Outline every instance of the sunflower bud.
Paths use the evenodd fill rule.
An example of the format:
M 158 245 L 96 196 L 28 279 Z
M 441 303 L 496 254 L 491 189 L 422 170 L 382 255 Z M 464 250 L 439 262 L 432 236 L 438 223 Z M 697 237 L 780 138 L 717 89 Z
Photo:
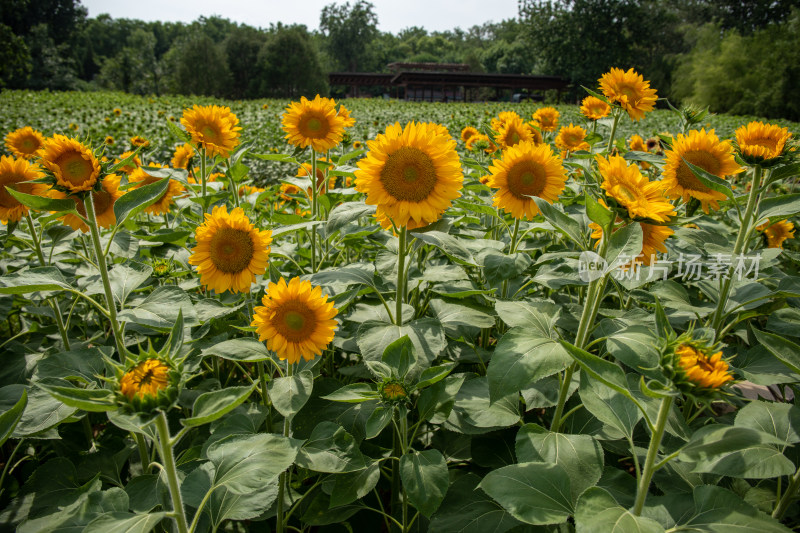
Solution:
M 119 380 L 118 401 L 125 407 L 131 408 L 135 412 L 148 413 L 157 408 L 167 409 L 173 404 L 177 397 L 180 374 L 167 361 L 156 358 L 150 358 L 141 361 L 126 371 Z
M 385 379 L 384 382 L 379 385 L 379 392 L 384 403 L 392 404 L 405 403 L 408 399 L 408 392 L 403 383 L 395 379 Z
M 662 358 L 662 366 L 677 388 L 687 396 L 700 400 L 705 399 L 713 399 L 719 395 L 722 388 L 734 379 L 730 371 L 728 363 L 722 359 L 722 351 L 714 344 L 702 339 L 694 339 L 690 333 L 685 333 L 668 344 Z

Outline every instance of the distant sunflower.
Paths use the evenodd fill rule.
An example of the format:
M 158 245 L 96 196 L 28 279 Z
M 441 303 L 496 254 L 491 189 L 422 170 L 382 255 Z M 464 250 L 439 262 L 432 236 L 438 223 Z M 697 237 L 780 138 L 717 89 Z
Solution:
M 498 131 L 504 123 L 510 120 L 519 119 L 521 120 L 521 117 L 516 112 L 510 111 L 503 111 L 498 114 L 498 116 L 492 119 L 490 127 L 494 131 Z
M 162 196 L 152 204 L 145 209 L 146 213 L 157 215 L 169 212 L 173 199 L 185 191 L 184 187 L 177 180 L 169 179 L 168 188 Z M 128 179 L 129 183 L 137 184 L 134 188 L 138 188 L 160 181 L 162 178 L 150 175 L 145 168 L 138 167 L 130 174 Z M 164 168 L 159 164 L 151 164 L 150 167 L 160 168 Z
M 115 143 L 115 141 L 113 137 L 111 136 L 106 136 L 104 140 L 104 144 L 109 146 L 113 146 Z
M 300 102 L 291 102 L 282 118 L 282 128 L 287 133 L 285 137 L 290 144 L 302 148 L 310 146 L 317 152 L 324 152 L 339 144 L 343 139 L 345 118 L 337 113 L 334 100 L 317 96 L 311 101 L 302 96 Z
M 671 150 L 665 151 L 666 161 L 662 177 L 662 183 L 667 195 L 673 198 L 681 197 L 685 202 L 694 197 L 701 202 L 703 210 L 708 214 L 709 206 L 719 210 L 718 201 L 726 199 L 725 195 L 707 187 L 700 182 L 684 161 L 685 160 L 720 178 L 745 171 L 735 161 L 732 147 L 728 141 L 720 141 L 712 129 L 707 132 L 702 129 L 690 131 L 688 136 L 679 133 L 673 141 Z
M 215 206 L 210 214 L 205 213 L 205 222 L 197 228 L 195 237 L 197 242 L 188 261 L 190 265 L 195 265 L 201 277 L 200 283 L 218 293 L 222 293 L 228 290 L 241 293 L 249 292 L 252 283 L 266 271 L 273 234 L 268 230 L 259 230 L 252 225 L 242 209 L 237 207 L 229 215 L 226 206 Z
M 534 121 L 536 121 L 540 126 L 541 131 L 546 132 L 555 131 L 558 126 L 560 113 L 554 107 L 544 107 L 535 111 L 532 116 Z
M 135 147 L 138 148 L 138 147 L 145 148 L 149 147 L 150 143 L 149 140 L 146 139 L 140 136 L 135 136 L 130 139 L 131 144 Z
M 611 108 L 608 103 L 594 96 L 587 96 L 582 101 L 580 109 L 581 113 L 590 120 L 599 120 L 609 115 Z
M 618 68 L 613 68 L 599 79 L 600 87 L 604 95 L 610 101 L 618 104 L 629 113 L 630 118 L 637 121 L 644 117 L 644 113 L 653 110 L 657 99 L 656 90 L 650 88 L 649 81 L 644 81 L 643 77 L 631 68 L 626 72 Z
M 131 160 L 129 163 L 117 170 L 129 175 L 136 169 L 141 166 L 141 161 L 137 154 Z M 118 164 L 135 153 L 131 151 L 127 151 L 122 153 L 119 158 L 115 159 L 114 163 Z
M 16 191 L 26 194 L 41 196 L 45 194 L 46 186 L 42 184 L 25 183 L 43 176 L 34 165 L 30 164 L 26 159 L 17 159 L 5 156 L 0 156 L 0 221 L 5 224 L 18 221 L 28 213 L 28 208 L 16 200 L 6 189 L 6 186 Z
M 119 190 L 120 176 L 113 173 L 104 177 L 101 183 L 102 191 L 91 191 L 98 226 L 108 228 L 116 225 L 116 217 L 114 211 L 114 203 L 126 192 Z M 84 233 L 89 232 L 90 227 L 74 214 L 67 214 L 59 219 L 75 230 L 79 230 Z M 87 216 L 84 200 L 73 196 L 69 198 L 76 202 L 76 209 L 83 217 Z M 51 198 L 61 199 L 68 198 L 65 194 L 52 188 L 48 193 Z
M 526 123 L 532 135 L 532 140 L 534 144 L 541 144 L 544 142 L 542 134 L 539 128 L 539 124 L 534 121 L 530 121 Z
M 461 132 L 460 137 L 462 141 L 467 142 L 469 138 L 480 133 L 475 127 L 470 126 L 466 126 Z
M 559 195 L 564 189 L 567 176 L 561 160 L 552 151 L 549 145 L 536 145 L 526 140 L 504 151 L 500 159 L 495 159 L 489 167 L 490 174 L 488 186 L 498 189 L 493 198 L 493 205 L 510 213 L 516 219 L 526 218 L 530 220 L 538 214 L 539 210 L 531 196 L 537 196 L 551 203 L 557 200 Z
M 343 127 L 348 128 L 354 126 L 356 122 L 355 118 L 351 118 L 350 112 L 344 105 L 340 104 L 338 110 L 338 114 L 343 120 L 343 124 L 342 122 Z
M 113 110 L 113 114 L 116 116 L 120 116 L 122 112 L 123 111 L 119 108 L 114 108 Z
M 313 287 L 309 281 L 301 281 L 299 277 L 294 277 L 287 283 L 283 277 L 276 283 L 270 282 L 262 301 L 263 306 L 256 306 L 251 326 L 255 327 L 260 341 L 266 341 L 268 349 L 276 353 L 277 357 L 292 365 L 302 358 L 309 361 L 321 354 L 334 338 L 337 322 L 334 318 L 339 312 L 323 293 L 320 287 Z
M 205 147 L 207 155 L 212 158 L 218 155 L 228 157 L 230 152 L 239 144 L 240 129 L 238 118 L 228 107 L 215 105 L 203 106 L 195 105 L 190 109 L 186 108 L 180 121 L 190 135 L 193 143 L 199 148 Z
M 561 128 L 555 139 L 555 144 L 559 149 L 568 151 L 589 150 L 590 148 L 589 144 L 584 141 L 587 133 L 585 129 L 579 126 L 574 126 L 571 122 L 570 125 Z
M 632 151 L 638 151 L 647 152 L 648 150 L 642 137 L 638 135 L 633 135 L 629 140 L 629 149 Z M 650 168 L 650 164 L 641 160 L 636 162 L 644 171 Z
M 521 118 L 515 117 L 503 123 L 495 136 L 494 140 L 499 147 L 504 150 L 521 142 L 533 140 L 533 135 L 529 126 L 523 122 Z
M 316 170 L 316 182 L 317 190 L 319 191 L 324 183 L 325 177 L 325 170 L 324 165 L 319 165 L 318 163 Z M 310 182 L 310 178 L 312 171 L 312 165 L 309 163 L 303 163 L 298 168 L 296 177 L 308 177 Z M 331 176 L 328 181 L 328 188 L 335 188 L 336 176 Z M 318 158 L 318 162 L 326 163 L 330 164 L 331 163 L 330 159 L 324 158 Z M 308 187 L 307 192 L 308 197 L 312 198 L 312 191 L 311 187 Z
M 184 143 L 175 149 L 171 162 L 172 167 L 178 169 L 176 168 L 188 169 L 190 162 L 194 155 L 194 149 L 190 143 Z
M 397 123 L 386 128 L 385 134 L 379 134 L 375 140 L 368 142 L 369 152 L 357 164 L 359 168 L 356 172 L 356 189 L 366 194 L 366 204 L 377 206 L 399 226 L 408 226 L 410 221 L 425 225 L 435 222 L 454 199 L 459 197 L 463 181 L 463 176 L 455 142 L 449 135 L 444 135 L 434 125 L 421 123 L 409 123 L 404 128 Z
M 7 148 L 15 157 L 25 159 L 31 159 L 35 157 L 36 153 L 42 146 L 44 142 L 44 137 L 40 132 L 28 126 L 13 131 L 7 134 L 5 138 L 5 144 Z
M 362 148 L 363 148 L 363 143 L 359 141 L 354 141 L 356 142 L 353 142 L 352 146 L 354 150 L 358 150 Z
M 57 134 L 45 140 L 44 146 L 38 152 L 41 158 L 41 165 L 54 174 L 58 184 L 72 193 L 89 190 L 93 188 L 97 181 L 100 174 L 100 165 L 98 160 L 88 148 L 78 141 L 62 135 Z
M 767 244 L 769 248 L 783 248 L 783 241 L 794 238 L 794 224 L 787 220 L 782 220 L 772 224 L 766 223 L 756 227 L 759 231 L 763 232 L 767 240 Z
M 756 121 L 740 127 L 735 132 L 737 145 L 742 156 L 751 164 L 760 164 L 767 163 L 781 156 L 784 150 L 786 142 L 790 139 L 792 134 L 785 128 Z
M 604 180 L 601 186 L 607 193 L 611 197 L 627 209 L 631 218 L 647 218 L 664 223 L 672 216 L 676 214 L 672 205 L 663 195 L 663 187 L 661 182 L 651 182 L 643 175 L 635 164 L 629 166 L 622 156 L 611 156 L 607 159 L 597 155 L 599 171 Z

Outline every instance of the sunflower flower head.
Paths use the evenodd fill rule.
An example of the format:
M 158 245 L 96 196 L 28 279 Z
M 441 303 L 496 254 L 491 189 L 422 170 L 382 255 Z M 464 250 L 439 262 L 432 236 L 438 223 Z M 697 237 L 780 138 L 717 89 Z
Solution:
M 70 193 L 74 193 L 91 190 L 97 182 L 100 175 L 100 163 L 89 148 L 76 140 L 62 135 L 58 134 L 45 140 L 43 147 L 39 150 L 38 154 L 41 158 L 40 164 L 55 177 L 56 183 Z
M 460 136 L 461 140 L 466 143 L 469 139 L 471 137 L 480 133 L 475 127 L 467 126 L 462 129 Z
M 546 132 L 555 131 L 558 127 L 560 113 L 554 107 L 544 107 L 535 111 L 532 116 L 534 121 L 538 123 L 541 131 Z
M 706 339 L 696 337 L 693 332 L 689 331 L 667 342 L 662 352 L 662 367 L 675 386 L 679 390 L 686 396 L 700 402 L 718 399 L 723 395 L 726 384 L 734 380 L 728 363 L 722 357 L 722 352 L 717 345 Z
M 637 121 L 644 117 L 645 112 L 653 111 L 657 99 L 656 90 L 650 88 L 649 81 L 645 81 L 642 76 L 631 68 L 627 72 L 617 68 L 613 68 L 598 80 L 603 94 L 610 102 L 617 104 L 628 113 L 631 119 Z
M 36 156 L 36 152 L 41 148 L 44 142 L 44 136 L 38 131 L 28 126 L 13 131 L 7 134 L 5 138 L 5 144 L 7 148 L 15 157 L 23 159 L 31 159 Z
M 767 242 L 767 246 L 770 248 L 783 248 L 783 242 L 794 237 L 794 224 L 787 220 L 782 220 L 771 224 L 767 223 L 757 226 L 757 229 L 762 232 Z
M 515 112 L 511 111 L 501 111 L 496 118 L 491 119 L 491 129 L 494 131 L 499 131 L 500 127 L 506 122 L 517 118 L 521 119 L 520 115 Z
M 28 213 L 28 208 L 22 204 L 7 191 L 6 187 L 25 194 L 43 196 L 46 191 L 46 185 L 27 182 L 38 179 L 42 176 L 37 167 L 23 158 L 17 159 L 5 156 L 0 156 L 0 221 L 4 224 L 11 222 L 17 222 Z
M 494 140 L 499 147 L 504 150 L 521 142 L 533 140 L 533 134 L 530 127 L 519 117 L 513 117 L 503 123 L 498 130 Z
M 194 147 L 189 143 L 185 143 L 175 148 L 170 164 L 174 168 L 188 169 L 194 156 Z
M 150 146 L 150 141 L 143 137 L 139 136 L 135 136 L 130 139 L 131 145 L 135 148 L 146 148 Z
M 792 135 L 787 128 L 781 128 L 775 125 L 754 121 L 738 128 L 735 133 L 736 141 L 741 156 L 748 164 L 770 166 L 778 162 L 784 152 L 787 142 Z
M 215 105 L 203 106 L 195 105 L 190 109 L 185 109 L 180 121 L 191 137 L 192 143 L 198 148 L 205 148 L 207 155 L 212 158 L 217 155 L 228 157 L 230 153 L 240 142 L 239 137 L 241 129 L 238 118 L 229 107 Z
M 175 402 L 178 395 L 180 379 L 180 372 L 165 358 L 161 357 L 151 349 L 146 358 L 142 357 L 132 366 L 124 370 L 118 380 L 117 400 L 123 410 L 144 415 L 151 413 L 156 409 L 168 410 Z
M 182 194 L 185 190 L 182 184 L 176 180 L 170 179 L 166 192 L 153 203 L 145 209 L 146 213 L 157 215 L 163 214 L 169 212 L 171 205 L 176 197 Z M 136 184 L 134 188 L 139 188 L 159 181 L 164 178 L 149 173 L 156 169 L 163 168 L 162 165 L 155 163 L 146 168 L 144 167 L 138 167 L 131 172 L 128 179 L 129 183 Z
M 126 192 L 119 189 L 120 183 L 120 175 L 110 174 L 103 178 L 100 189 L 91 191 L 91 196 L 98 225 L 103 228 L 108 228 L 116 225 L 116 217 L 114 211 L 114 204 Z M 63 223 L 75 230 L 79 230 L 84 233 L 89 232 L 89 226 L 78 216 L 69 213 L 59 218 Z M 71 197 L 75 202 L 75 208 L 85 219 L 87 215 L 85 205 L 88 196 L 83 198 Z M 52 188 L 48 193 L 49 198 L 62 199 L 67 198 L 67 194 Z
M 127 159 L 131 157 L 130 161 L 124 166 L 119 168 L 118 170 L 125 173 L 129 175 L 137 168 L 141 166 L 141 162 L 140 158 L 131 151 L 127 151 L 122 153 L 119 158 L 115 159 L 114 163 L 118 164 Z
M 343 120 L 342 125 L 346 128 L 353 127 L 357 121 L 350 115 L 350 111 L 342 104 L 340 104 L 338 110 L 338 114 Z
M 566 151 L 589 150 L 590 148 L 589 144 L 584 140 L 587 134 L 586 130 L 579 126 L 574 126 L 571 122 L 570 125 L 562 127 L 559 131 L 555 139 L 556 148 Z
M 611 108 L 608 103 L 594 96 L 587 96 L 582 101 L 580 108 L 581 113 L 587 118 L 591 120 L 599 120 L 609 115 Z
M 336 105 L 334 100 L 317 95 L 313 100 L 309 100 L 304 97 L 298 102 L 291 102 L 283 116 L 282 127 L 286 133 L 285 137 L 290 144 L 300 148 L 310 147 L 317 152 L 324 152 L 339 144 L 343 138 L 346 118 L 337 112 Z
M 276 353 L 278 358 L 292 364 L 300 361 L 301 357 L 309 361 L 320 355 L 333 339 L 337 325 L 335 317 L 339 312 L 318 285 L 314 288 L 309 281 L 301 281 L 299 277 L 294 277 L 287 283 L 283 277 L 276 283 L 270 282 L 262 301 L 262 305 L 256 307 L 251 325 L 255 327 L 261 341 L 266 341 L 268 349 Z
M 667 222 L 671 216 L 677 215 L 673 207 L 667 198 L 663 196 L 662 185 L 659 181 L 650 182 L 646 176 L 642 175 L 638 165 L 629 165 L 623 157 L 616 155 L 612 155 L 607 159 L 601 156 L 597 156 L 598 168 L 603 180 L 601 186 L 606 192 L 608 196 L 627 209 L 629 216 L 633 219 L 641 219 L 645 218 L 660 222 Z
M 378 390 L 381 400 L 385 404 L 394 405 L 407 403 L 409 400 L 408 395 L 409 397 L 408 391 L 403 382 L 399 379 L 386 377 L 378 386 Z

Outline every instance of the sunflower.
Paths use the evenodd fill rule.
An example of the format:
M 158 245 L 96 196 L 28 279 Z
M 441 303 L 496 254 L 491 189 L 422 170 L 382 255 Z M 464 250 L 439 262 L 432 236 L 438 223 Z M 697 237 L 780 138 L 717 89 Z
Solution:
M 666 159 L 662 182 L 667 195 L 674 199 L 680 197 L 687 202 L 691 196 L 701 201 L 704 212 L 709 213 L 709 205 L 715 209 L 719 209 L 718 200 L 725 200 L 725 195 L 707 187 L 700 182 L 684 161 L 685 160 L 722 179 L 729 175 L 741 173 L 744 169 L 737 164 L 733 155 L 733 149 L 728 141 L 720 141 L 712 129 L 707 132 L 702 129 L 690 131 L 688 136 L 679 133 L 673 141 L 672 149 L 665 152 Z
M 669 253 L 664 243 L 675 232 L 668 226 L 648 224 L 641 221 L 640 225 L 643 232 L 643 246 L 641 254 L 635 260 L 649 267 L 652 263 L 656 256 L 657 252 Z
M 137 154 L 135 155 L 128 164 L 118 169 L 120 171 L 125 173 L 129 175 L 135 170 L 141 166 L 141 161 Z M 115 159 L 114 163 L 117 164 L 126 159 L 135 153 L 131 151 L 127 151 L 122 153 L 119 158 Z
M 766 223 L 756 227 L 759 231 L 763 232 L 767 240 L 767 244 L 769 248 L 783 248 L 782 244 L 786 240 L 794 238 L 794 226 L 789 220 L 782 220 L 772 224 Z
M 589 144 L 584 141 L 587 133 L 585 129 L 579 126 L 574 126 L 571 122 L 570 125 L 561 128 L 555 139 L 555 144 L 559 149 L 568 151 L 589 150 L 590 148 Z
M 5 156 L 0 156 L 0 221 L 5 224 L 18 221 L 28 213 L 28 208 L 16 200 L 5 188 L 8 187 L 22 193 L 41 196 L 45 193 L 46 185 L 25 183 L 43 176 L 35 166 L 31 164 L 25 159 L 17 159 Z
M 643 118 L 645 112 L 653 111 L 657 98 L 656 90 L 650 88 L 649 81 L 644 81 L 643 77 L 631 68 L 626 72 L 618 68 L 613 68 L 599 79 L 600 87 L 604 95 L 613 103 L 617 103 L 628 112 L 630 118 L 637 121 Z
M 700 343 L 685 342 L 677 346 L 674 351 L 677 367 L 684 378 L 696 387 L 707 389 L 718 389 L 726 383 L 733 380 L 728 363 L 722 360 L 722 353 Z
M 308 361 L 321 354 L 333 339 L 338 322 L 333 318 L 339 313 L 332 301 L 328 302 L 328 296 L 322 294 L 321 287 L 313 287 L 309 281 L 301 281 L 299 277 L 294 277 L 287 283 L 283 277 L 276 283 L 270 282 L 262 301 L 263 305 L 255 308 L 253 321 L 250 326 L 255 326 L 260 341 L 267 341 L 267 348 L 275 352 L 278 358 L 292 364 L 299 362 L 301 357 Z
M 149 147 L 150 143 L 149 140 L 146 139 L 140 136 L 135 136 L 130 139 L 131 144 L 135 147 L 137 148 L 142 147 L 140 148 L 145 148 Z
M 662 183 L 657 181 L 651 182 L 641 174 L 639 167 L 634 164 L 629 166 L 622 156 L 611 156 L 607 159 L 597 155 L 599 171 L 604 180 L 601 186 L 607 193 L 611 197 L 627 209 L 630 218 L 647 218 L 664 223 L 672 216 L 676 214 L 672 205 L 662 194 L 663 187 Z
M 475 135 L 479 134 L 479 131 L 475 128 L 471 126 L 467 126 L 461 130 L 460 137 L 462 141 L 467 142 L 469 138 Z
M 534 145 L 530 140 L 518 144 L 503 152 L 501 158 L 493 161 L 489 168 L 490 174 L 488 186 L 499 189 L 494 195 L 493 205 L 510 213 L 515 218 L 520 219 L 524 218 L 531 219 L 540 212 L 531 196 L 537 196 L 551 203 L 557 200 L 559 195 L 564 189 L 567 176 L 561 160 L 553 152 L 549 145 Z
M 493 131 L 498 131 L 506 121 L 517 119 L 521 119 L 520 115 L 515 112 L 511 111 L 504 111 L 499 113 L 497 117 L 491 120 L 491 126 L 490 126 Z
M 113 137 L 111 136 L 106 136 L 104 140 L 104 144 L 109 146 L 113 146 L 115 143 L 115 141 Z
M 648 151 L 644 140 L 641 136 L 637 135 L 633 135 L 629 141 L 629 149 L 632 151 L 639 151 L 646 152 Z M 637 164 L 644 170 L 650 169 L 650 164 L 646 162 L 642 161 L 637 161 Z
M 455 142 L 452 138 L 441 133 L 434 125 L 421 123 L 409 123 L 403 128 L 397 123 L 386 128 L 385 134 L 379 134 L 375 140 L 368 142 L 369 152 L 357 164 L 359 168 L 356 172 L 356 189 L 367 195 L 366 204 L 376 205 L 399 226 L 408 226 L 411 221 L 425 225 L 435 222 L 454 199 L 459 197 L 463 181 L 463 176 Z
M 786 142 L 792 137 L 787 128 L 781 128 L 775 125 L 758 122 L 751 122 L 745 126 L 739 127 L 735 132 L 737 144 L 742 157 L 752 164 L 761 164 L 766 163 L 781 156 L 784 150 Z
M 283 116 L 282 127 L 286 133 L 285 137 L 290 144 L 303 148 L 310 146 L 317 152 L 324 152 L 331 149 L 342 141 L 345 124 L 345 118 L 337 113 L 334 100 L 317 96 L 311 101 L 302 96 L 300 102 L 291 102 Z
M 530 121 L 526 123 L 532 135 L 532 141 L 536 144 L 541 144 L 544 142 L 542 134 L 538 122 Z
M 101 183 L 102 191 L 91 191 L 98 226 L 108 228 L 116 225 L 116 217 L 114 211 L 114 202 L 126 193 L 119 189 L 120 181 L 120 176 L 113 173 L 104 177 Z M 73 229 L 85 233 L 89 232 L 89 226 L 74 214 L 67 214 L 59 219 Z M 75 201 L 77 210 L 83 217 L 87 216 L 83 199 L 73 196 L 68 198 Z M 48 194 L 49 198 L 64 199 L 68 196 L 59 190 L 51 189 Z
M 293 200 L 290 195 L 294 195 L 299 194 L 300 188 L 294 184 L 288 183 L 281 183 L 280 188 L 280 197 L 286 201 L 290 201 Z
M 599 120 L 609 115 L 611 108 L 608 103 L 594 96 L 587 96 L 582 101 L 580 109 L 581 113 L 590 120 Z
M 249 185 L 243 184 L 239 186 L 238 193 L 240 197 L 256 193 L 260 193 L 265 191 L 267 189 Z
M 245 215 L 243 209 L 238 207 L 228 214 L 226 206 L 215 206 L 210 214 L 205 214 L 205 222 L 196 229 L 197 246 L 193 250 L 188 262 L 196 266 L 201 278 L 200 283 L 218 293 L 228 291 L 244 293 L 249 292 L 251 284 L 266 271 L 272 237 L 272 231 L 256 229 Z
M 544 107 L 535 111 L 532 116 L 534 121 L 538 123 L 541 131 L 546 132 L 555 131 L 557 128 L 560 114 L 554 107 Z
M 495 136 L 495 142 L 500 148 L 504 150 L 521 142 L 526 141 L 532 141 L 533 137 L 530 128 L 527 124 L 523 123 L 522 118 L 515 117 L 503 123 L 500 127 Z
M 194 149 L 192 145 L 188 143 L 185 143 L 177 147 L 174 152 L 171 162 L 172 167 L 178 169 L 176 168 L 188 169 L 191 161 L 194 155 Z
M 356 120 L 350 116 L 350 112 L 345 106 L 340 104 L 338 110 L 338 114 L 343 120 L 342 126 L 348 128 L 346 127 L 350 127 L 355 126 Z
M 324 166 L 318 164 L 316 168 L 316 182 L 317 190 L 319 191 L 325 180 L 325 170 Z M 309 163 L 302 163 L 298 169 L 296 177 L 306 177 L 310 178 L 312 171 L 312 165 Z M 336 177 L 332 175 L 329 179 L 328 188 L 335 188 Z M 319 162 L 331 164 L 331 160 L 323 157 L 316 160 Z M 309 186 L 306 191 L 309 198 L 312 196 L 312 190 Z
M 44 142 L 44 137 L 40 132 L 30 127 L 23 127 L 7 134 L 5 138 L 5 144 L 7 148 L 15 157 L 25 159 L 31 159 L 35 156 L 37 151 L 41 148 Z
M 356 142 L 353 142 L 352 146 L 354 150 L 358 150 L 362 148 L 363 147 L 363 143 L 359 141 L 354 141 Z
M 158 359 L 148 359 L 139 363 L 134 367 L 125 373 L 120 381 L 120 392 L 131 401 L 138 396 L 140 400 L 149 397 L 155 398 L 160 390 L 166 389 L 170 383 L 170 367 Z
M 89 190 L 95 185 L 100 173 L 100 163 L 88 148 L 78 141 L 62 135 L 57 134 L 45 140 L 43 147 L 39 150 L 38 154 L 41 158 L 41 164 L 55 176 L 57 183 L 72 193 Z
M 215 105 L 203 106 L 195 105 L 190 109 L 185 109 L 180 121 L 190 135 L 193 143 L 198 147 L 204 147 L 208 156 L 212 158 L 218 155 L 228 157 L 230 152 L 239 144 L 240 129 L 238 118 L 231 111 L 229 107 Z
M 116 116 L 120 116 L 122 112 L 123 111 L 119 108 L 114 108 L 113 110 L 113 114 Z
M 146 213 L 156 215 L 163 214 L 168 212 L 175 196 L 179 195 L 185 191 L 184 187 L 176 180 L 169 179 L 169 183 L 166 191 L 159 199 L 145 209 Z M 138 167 L 130 174 L 128 179 L 129 183 L 139 184 L 134 188 L 137 188 L 157 182 L 163 178 L 150 175 L 145 168 Z M 159 164 L 151 164 L 150 167 L 160 168 L 164 167 Z

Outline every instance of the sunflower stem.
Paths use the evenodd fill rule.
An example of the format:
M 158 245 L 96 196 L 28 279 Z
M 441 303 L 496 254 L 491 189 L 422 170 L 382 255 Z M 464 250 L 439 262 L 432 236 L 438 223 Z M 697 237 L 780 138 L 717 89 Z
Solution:
M 188 528 L 180 488 L 180 483 L 177 474 L 176 466 L 166 415 L 162 410 L 158 415 L 155 420 L 158 437 L 158 449 L 163 465 L 164 471 L 166 475 L 173 508 L 172 516 L 176 522 L 178 533 L 188 533 Z
M 396 294 L 395 323 L 398 327 L 403 324 L 402 313 L 403 300 L 405 299 L 405 265 L 407 242 L 407 227 L 403 226 L 399 228 L 398 245 L 398 265 Z
M 797 492 L 800 487 L 800 468 L 798 468 L 795 473 L 785 491 L 778 502 L 771 516 L 777 520 L 781 520 L 795 497 Z
M 621 109 L 616 109 L 614 112 L 614 116 L 612 128 L 607 148 L 608 153 L 612 152 L 615 137 L 618 124 L 622 111 Z
M 206 155 L 206 150 L 205 146 L 201 144 L 200 156 L 201 162 L 201 191 L 203 211 L 205 213 L 208 207 L 206 202 L 207 192 L 207 178 Z
M 520 219 L 516 218 L 513 233 L 511 239 L 509 253 L 510 255 L 514 254 L 516 249 L 519 232 L 520 223 Z M 501 297 L 504 301 L 507 298 L 509 286 L 509 279 L 504 279 L 502 285 Z
M 142 474 L 150 474 L 150 465 L 149 454 L 146 441 L 141 433 L 131 432 L 132 435 L 136 443 L 140 459 L 142 466 Z
M 99 232 L 93 200 L 93 196 L 91 192 L 85 196 L 84 203 L 91 234 L 92 241 L 103 286 L 111 325 L 120 359 L 124 363 L 127 359 L 127 352 L 124 341 L 124 337 L 117 318 L 117 312 L 109 277 L 105 258 L 99 236 Z
M 639 481 L 636 498 L 632 512 L 633 516 L 639 516 L 642 510 L 649 490 L 650 482 L 655 471 L 654 465 L 663 436 L 666 424 L 671 408 L 673 400 L 673 396 L 666 396 L 662 400 L 654 430 L 652 436 L 643 468 L 642 475 Z
M 313 148 L 311 151 L 312 158 L 311 165 L 311 180 L 312 200 L 311 204 L 312 216 L 312 221 L 316 221 L 318 216 L 318 205 L 317 184 L 316 175 L 317 163 L 316 152 Z M 316 227 L 312 226 L 310 229 L 311 233 L 311 251 L 312 273 L 316 272 L 317 268 L 316 258 L 316 250 L 317 236 Z
M 725 311 L 732 284 L 732 278 L 738 256 L 744 252 L 752 231 L 753 216 L 758 211 L 759 197 L 759 191 L 763 174 L 763 168 L 757 164 L 754 168 L 750 191 L 731 259 L 731 264 L 725 277 L 721 280 L 719 296 L 717 306 L 711 321 L 711 326 L 715 331 L 716 340 L 719 340 L 722 333 L 722 326 L 724 325 Z
M 277 523 L 276 533 L 283 533 L 285 529 L 285 524 L 284 495 L 287 490 L 288 480 L 287 472 L 282 472 L 279 476 L 279 488 L 277 506 L 277 515 L 276 517 Z M 289 416 L 284 417 L 283 430 L 283 436 L 288 438 L 291 434 L 291 420 Z M 289 377 L 293 376 L 294 365 L 287 361 L 287 367 L 286 376 Z

